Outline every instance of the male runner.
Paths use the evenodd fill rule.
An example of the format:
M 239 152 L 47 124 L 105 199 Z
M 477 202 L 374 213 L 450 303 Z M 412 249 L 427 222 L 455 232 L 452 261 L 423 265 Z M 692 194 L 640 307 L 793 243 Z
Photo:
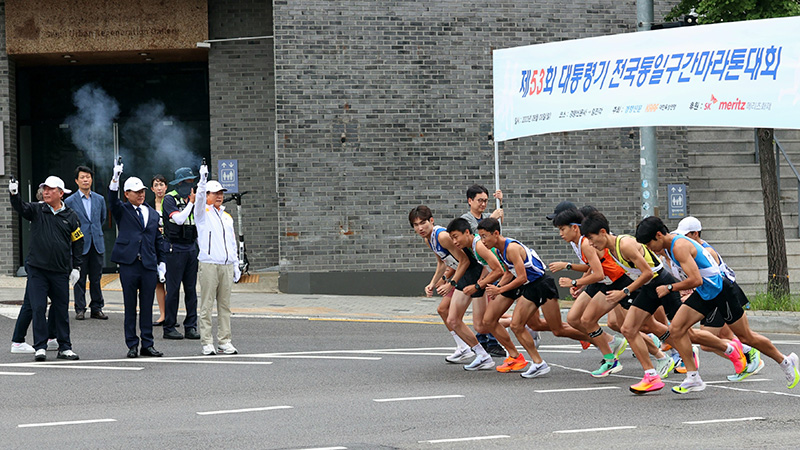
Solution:
M 725 322 L 742 342 L 758 349 L 764 354 L 778 362 L 786 377 L 788 388 L 794 388 L 800 380 L 800 361 L 795 353 L 785 355 L 778 351 L 769 339 L 751 330 L 740 304 L 732 290 L 730 281 L 723 277 L 718 266 L 707 250 L 693 240 L 681 235 L 670 233 L 659 217 L 648 217 L 637 224 L 636 237 L 638 242 L 644 244 L 653 252 L 665 250 L 669 257 L 679 265 L 687 277 L 684 281 L 658 286 L 656 290 L 658 296 L 663 297 L 681 289 L 694 288 L 695 292 L 685 302 L 676 313 L 669 327 L 673 345 L 682 356 L 687 367 L 687 377 L 680 386 L 673 387 L 674 392 L 682 394 L 705 390 L 705 384 L 699 375 L 693 361 L 686 359 L 691 347 L 688 332 L 692 326 L 717 308 L 723 313 Z M 745 369 L 743 364 L 737 372 L 741 372 Z

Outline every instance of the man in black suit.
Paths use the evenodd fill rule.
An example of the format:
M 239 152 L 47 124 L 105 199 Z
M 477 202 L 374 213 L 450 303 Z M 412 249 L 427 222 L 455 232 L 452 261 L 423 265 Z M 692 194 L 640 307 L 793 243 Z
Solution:
M 123 169 L 122 164 L 115 164 L 113 177 L 109 187 L 110 209 L 118 228 L 118 234 L 110 259 L 119 265 L 120 279 L 123 288 L 125 341 L 129 350 L 127 356 L 132 359 L 138 356 L 140 339 L 136 332 L 137 296 L 139 309 L 139 326 L 141 338 L 141 355 L 159 357 L 164 355 L 154 348 L 152 328 L 152 311 L 154 294 L 157 280 L 163 281 L 166 270 L 161 244 L 162 236 L 159 230 L 159 215 L 155 210 L 144 202 L 146 188 L 138 177 L 129 177 L 124 184 L 124 194 L 128 202 L 123 204 L 119 199 L 117 192 L 119 188 L 119 179 Z

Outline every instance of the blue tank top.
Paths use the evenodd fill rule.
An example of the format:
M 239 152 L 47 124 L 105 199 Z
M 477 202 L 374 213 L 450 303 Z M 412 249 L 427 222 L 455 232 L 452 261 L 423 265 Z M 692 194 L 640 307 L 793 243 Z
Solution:
M 535 251 L 527 247 L 518 241 L 510 238 L 506 238 L 505 245 L 501 256 L 508 270 L 516 277 L 517 273 L 516 269 L 507 257 L 507 250 L 510 243 L 516 243 L 523 247 L 525 253 L 524 264 L 527 280 L 526 284 L 537 280 L 543 276 L 545 271 L 543 262 Z
M 458 266 L 458 260 L 446 249 L 439 243 L 439 234 L 447 231 L 443 226 L 435 226 L 429 240 L 429 246 L 438 257 L 449 267 L 456 270 Z
M 680 267 L 680 263 L 674 258 L 673 249 L 677 239 L 685 239 L 691 243 L 696 248 L 696 255 L 694 259 L 704 282 L 694 290 L 700 295 L 703 300 L 711 300 L 717 297 L 720 293 L 722 289 L 723 281 L 720 269 L 716 262 L 707 250 L 695 241 L 682 235 L 677 235 L 673 239 L 667 252 L 669 257 Z
M 719 259 L 719 267 L 722 274 L 731 282 L 735 282 L 735 273 L 724 261 L 721 255 L 717 252 L 716 252 Z M 711 245 L 704 241 L 701 245 L 705 248 L 709 248 L 714 249 Z

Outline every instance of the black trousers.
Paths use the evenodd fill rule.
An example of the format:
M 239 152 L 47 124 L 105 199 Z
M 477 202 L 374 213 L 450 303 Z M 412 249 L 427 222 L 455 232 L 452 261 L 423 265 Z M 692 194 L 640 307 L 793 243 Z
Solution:
M 86 292 L 86 280 L 88 275 L 90 287 L 90 292 L 91 302 L 88 306 L 92 312 L 96 312 L 101 311 L 104 306 L 104 299 L 102 294 L 100 282 L 101 282 L 103 263 L 103 255 L 98 252 L 92 244 L 88 253 L 84 255 L 84 259 L 81 268 L 79 280 L 74 287 L 74 307 L 76 313 L 86 312 L 86 300 L 85 296 Z
M 196 289 L 198 269 L 198 249 L 187 252 L 171 252 L 166 254 L 166 280 L 165 317 L 163 327 L 165 331 L 175 330 L 179 305 L 181 284 L 183 284 L 184 294 L 184 303 L 186 310 L 186 316 L 183 322 L 185 328 L 197 328 L 197 294 Z
M 48 322 L 46 318 L 47 302 L 48 296 L 51 301 L 49 318 L 59 343 L 59 352 L 71 349 L 69 321 L 68 317 L 69 309 L 69 273 L 61 273 L 28 266 L 28 277 L 26 289 L 32 312 L 34 346 L 35 350 L 46 349 L 49 335 Z
M 24 295 L 23 302 L 16 321 L 12 339 L 12 342 L 17 343 L 21 343 L 25 342 L 28 329 L 31 324 L 33 315 L 27 288 Z M 48 339 L 56 339 L 55 323 L 52 319 L 48 321 Z M 29 273 L 29 268 L 26 263 L 25 268 L 27 273 Z M 50 312 L 51 316 L 53 311 L 51 308 Z
M 140 339 L 136 332 L 137 302 L 139 310 L 139 327 L 142 348 L 150 347 L 154 345 L 152 329 L 152 312 L 154 295 L 158 276 L 156 270 L 147 270 L 140 261 L 136 260 L 133 264 L 119 264 L 120 281 L 122 285 L 124 304 L 124 319 L 125 341 L 128 348 L 136 346 L 140 343 Z

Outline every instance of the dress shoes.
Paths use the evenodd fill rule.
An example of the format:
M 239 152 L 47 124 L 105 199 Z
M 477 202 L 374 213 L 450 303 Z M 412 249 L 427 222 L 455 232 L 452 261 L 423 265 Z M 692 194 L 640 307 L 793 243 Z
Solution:
M 163 326 L 164 322 L 164 320 L 159 320 L 161 321 L 157 321 L 153 323 L 153 326 Z
M 104 314 L 102 310 L 97 310 L 99 311 L 92 311 L 90 317 L 94 319 L 107 320 L 108 316 Z
M 137 358 L 138 356 L 137 346 L 134 346 L 130 347 L 128 352 L 127 355 L 128 358 Z
M 185 338 L 187 339 L 198 340 L 200 339 L 200 335 L 194 327 L 188 327 L 187 329 L 186 327 Z
M 163 337 L 165 339 L 180 340 L 184 339 L 184 336 L 180 333 L 173 329 L 171 330 L 164 330 Z
M 164 356 L 162 352 L 158 351 L 152 346 L 150 347 L 142 348 L 140 354 L 141 352 L 141 356 L 155 357 L 159 357 Z
M 77 312 L 75 318 L 77 320 L 84 320 L 85 318 L 85 312 Z

